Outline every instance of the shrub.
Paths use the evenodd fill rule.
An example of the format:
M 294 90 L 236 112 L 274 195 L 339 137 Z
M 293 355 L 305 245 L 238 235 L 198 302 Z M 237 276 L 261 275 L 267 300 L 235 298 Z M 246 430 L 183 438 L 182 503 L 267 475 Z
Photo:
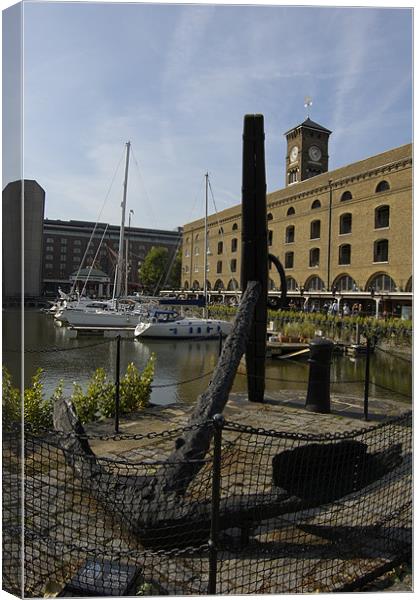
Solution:
M 46 428 L 51 428 L 52 424 L 53 402 L 55 397 L 62 393 L 62 386 L 61 382 L 50 399 L 44 399 L 43 386 L 41 379 L 43 373 L 43 369 L 38 369 L 32 379 L 31 386 L 24 390 L 24 396 L 23 415 L 25 424 L 30 425 L 32 430 L 35 431 Z M 3 421 L 7 424 L 20 422 L 22 417 L 21 394 L 19 390 L 12 385 L 11 377 L 7 369 L 3 365 L 3 378 L 2 382 L 3 404 Z

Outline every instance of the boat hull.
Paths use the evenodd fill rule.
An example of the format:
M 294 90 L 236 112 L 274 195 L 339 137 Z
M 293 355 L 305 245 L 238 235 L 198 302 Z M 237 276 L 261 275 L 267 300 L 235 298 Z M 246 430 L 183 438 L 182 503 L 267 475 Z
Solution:
M 182 319 L 177 321 L 152 323 L 146 322 L 140 322 L 135 329 L 134 336 L 138 339 L 154 338 L 169 339 L 214 339 L 219 338 L 221 334 L 223 337 L 228 336 L 232 328 L 232 323 L 225 321 L 201 319 Z

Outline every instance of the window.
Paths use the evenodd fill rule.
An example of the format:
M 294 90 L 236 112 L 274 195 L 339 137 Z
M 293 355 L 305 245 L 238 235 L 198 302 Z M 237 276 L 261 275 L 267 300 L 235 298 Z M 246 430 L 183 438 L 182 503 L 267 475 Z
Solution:
M 53 243 L 54 241 L 54 239 L 52 238 L 47 238 L 46 241 L 48 243 Z
M 269 221 L 273 219 L 273 217 L 272 213 L 268 213 L 267 216 L 267 220 Z
M 320 238 L 321 223 L 320 220 L 316 220 L 311 222 L 310 227 L 310 239 L 316 239 Z
M 339 265 L 349 265 L 351 261 L 351 245 L 349 244 L 344 244 L 339 247 Z
M 222 272 L 222 261 L 220 260 L 218 261 L 217 262 L 217 272 L 218 274 Z
M 292 277 L 287 277 L 286 280 L 287 287 L 287 291 L 296 291 L 297 287 L 297 283 L 295 279 Z
M 382 205 L 382 206 L 376 208 L 375 211 L 375 227 L 376 229 L 389 227 L 390 206 L 386 205 Z
M 66 263 L 60 263 L 60 270 L 63 271 L 64 271 L 66 267 Z
M 233 279 L 230 280 L 227 287 L 227 290 L 232 291 L 238 290 L 239 288 L 239 286 L 237 280 L 233 278 Z
M 196 262 L 194 265 L 194 272 L 198 272 L 199 270 L 199 268 Z
M 233 238 L 231 241 L 231 250 L 232 252 L 236 252 L 237 250 L 238 242 L 237 238 Z
M 52 270 L 53 268 L 53 264 L 51 263 L 47 263 L 46 262 L 45 267 L 48 270 Z
M 238 227 L 237 223 L 234 223 L 232 227 L 232 230 L 235 231 L 239 228 Z
M 375 192 L 378 193 L 384 192 L 390 190 L 390 186 L 388 182 L 384 180 L 380 182 L 377 184 Z
M 342 292 L 347 291 L 358 291 L 358 288 L 355 281 L 354 282 L 353 278 L 348 275 L 342 275 L 335 281 L 334 285 L 337 289 L 337 290 Z
M 285 255 L 285 268 L 289 268 L 289 269 L 293 268 L 294 264 L 294 252 L 286 252 Z
M 185 265 L 184 269 L 185 267 L 185 273 L 188 273 L 189 271 L 189 266 L 187 265 Z
M 295 229 L 294 225 L 291 225 L 287 227 L 285 233 L 285 243 L 293 243 L 295 240 Z
M 288 216 L 294 215 L 295 214 L 295 210 L 294 207 L 289 207 L 286 214 Z
M 222 281 L 223 280 L 217 279 L 214 285 L 214 290 L 219 291 L 224 289 L 224 285 Z
M 231 273 L 232 272 L 236 272 L 237 268 L 237 260 L 235 259 L 231 259 L 230 264 Z
M 79 240 L 74 240 L 73 245 L 74 246 L 81 246 L 81 241 Z
M 349 191 L 344 191 L 340 199 L 340 201 L 347 201 L 352 199 L 353 197 L 351 192 Z
M 67 239 L 63 238 L 61 240 L 61 245 L 67 245 Z
M 189 257 L 190 255 L 189 249 L 186 249 L 185 252 L 185 257 Z
M 352 229 L 352 214 L 350 213 L 345 213 L 340 216 L 339 234 L 346 234 L 351 233 Z
M 199 247 L 195 247 L 195 255 L 199 255 L 200 252 Z
M 219 255 L 223 253 L 223 243 L 221 240 L 219 243 L 218 241 L 217 250 L 217 254 Z
M 384 273 L 375 276 L 370 282 L 367 288 L 371 288 L 379 292 L 391 292 L 396 291 L 396 286 L 394 281 L 391 277 Z
M 316 209 L 321 207 L 321 204 L 319 200 L 317 199 L 314 201 L 313 202 L 311 206 L 311 209 Z
M 60 259 L 60 260 L 65 262 L 67 258 L 68 257 L 64 254 L 61 254 Z
M 81 249 L 79 248 L 73 248 L 73 254 L 77 255 L 81 254 Z
M 46 254 L 45 259 L 48 261 L 52 261 L 53 259 L 53 255 L 49 254 Z
M 268 246 L 272 246 L 273 238 L 273 232 L 274 231 L 270 230 L 268 232 Z
M 307 291 L 320 291 L 324 290 L 325 286 L 323 280 L 322 280 L 317 276 L 313 276 L 307 281 L 305 286 L 304 286 Z
M 384 239 L 382 240 L 378 240 L 374 242 L 374 246 L 373 261 L 376 262 L 387 262 L 388 260 L 388 240 Z
M 54 251 L 54 247 L 50 245 L 49 245 L 47 246 L 46 247 L 46 252 L 52 252 Z
M 309 266 L 312 267 L 317 267 L 319 266 L 320 258 L 320 249 L 318 248 L 311 248 L 309 254 Z
M 288 184 L 290 184 L 294 183 L 298 181 L 298 169 L 293 169 L 288 172 Z
M 223 227 L 220 227 L 218 231 L 218 234 L 221 235 L 224 233 Z

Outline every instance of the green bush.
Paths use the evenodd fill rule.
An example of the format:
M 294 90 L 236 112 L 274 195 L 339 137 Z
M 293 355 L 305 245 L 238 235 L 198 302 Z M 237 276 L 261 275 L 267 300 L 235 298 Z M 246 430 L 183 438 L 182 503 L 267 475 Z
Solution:
M 45 428 L 51 428 L 52 424 L 53 402 L 55 397 L 63 391 L 61 382 L 50 399 L 44 399 L 42 379 L 43 369 L 38 369 L 32 379 L 31 386 L 24 390 L 23 417 L 25 423 L 30 424 L 33 431 Z M 11 377 L 7 369 L 3 365 L 2 392 L 3 396 L 2 400 L 3 404 L 3 420 L 5 424 L 8 424 L 20 422 L 22 417 L 21 394 L 19 390 L 12 385 Z
M 104 369 L 98 368 L 92 376 L 85 392 L 80 384 L 74 383 L 71 398 L 81 422 L 84 423 L 114 416 L 115 412 L 115 383 L 109 380 Z M 24 390 L 24 422 L 29 425 L 33 431 L 53 428 L 53 407 L 55 400 L 62 397 L 64 382 L 60 382 L 49 400 L 44 397 L 42 378 L 43 370 L 39 368 L 32 379 L 31 386 Z M 133 363 L 129 364 L 125 373 L 120 382 L 120 413 L 124 414 L 141 409 L 148 406 L 151 393 L 154 371 L 155 356 L 152 355 L 143 371 L 139 372 Z M 9 424 L 20 422 L 22 417 L 21 394 L 18 388 L 13 387 L 10 372 L 3 366 L 2 388 L 3 422 Z

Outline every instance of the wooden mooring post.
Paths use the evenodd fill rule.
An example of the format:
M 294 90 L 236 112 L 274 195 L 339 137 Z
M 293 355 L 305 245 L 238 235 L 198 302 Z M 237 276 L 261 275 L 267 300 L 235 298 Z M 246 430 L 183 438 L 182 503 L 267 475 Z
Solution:
M 261 286 L 261 292 L 255 308 L 254 318 L 245 352 L 248 384 L 248 397 L 251 402 L 264 402 L 265 380 L 267 309 L 268 265 L 266 199 L 266 185 L 264 143 L 264 122 L 263 115 L 245 115 L 244 120 L 243 145 L 242 198 L 242 248 L 241 271 L 241 289 L 245 291 L 248 281 L 258 281 Z

